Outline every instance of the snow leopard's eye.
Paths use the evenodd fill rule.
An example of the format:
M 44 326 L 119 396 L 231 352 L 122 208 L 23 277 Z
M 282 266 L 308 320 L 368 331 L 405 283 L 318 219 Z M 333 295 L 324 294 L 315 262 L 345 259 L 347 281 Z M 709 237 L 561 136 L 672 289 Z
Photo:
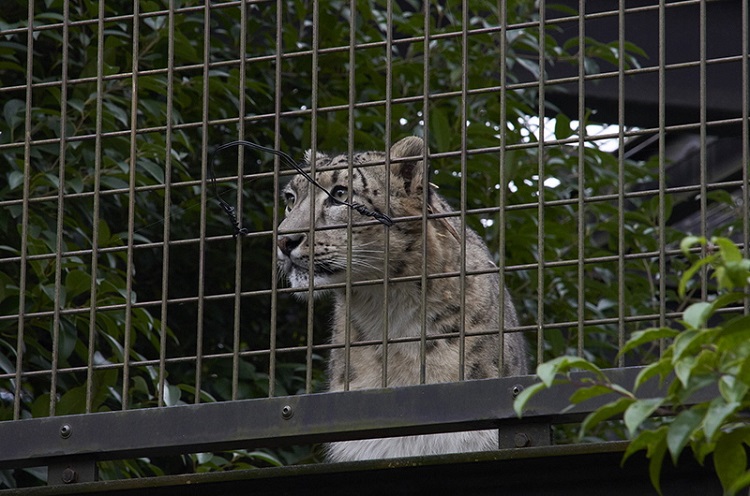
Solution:
M 288 211 L 292 209 L 295 203 L 296 198 L 294 194 L 292 192 L 286 191 L 283 193 L 283 197 L 285 202 L 286 210 Z
M 338 185 L 333 188 L 331 192 L 331 196 L 335 199 L 340 202 L 344 202 L 348 200 L 349 194 L 348 189 L 344 186 Z

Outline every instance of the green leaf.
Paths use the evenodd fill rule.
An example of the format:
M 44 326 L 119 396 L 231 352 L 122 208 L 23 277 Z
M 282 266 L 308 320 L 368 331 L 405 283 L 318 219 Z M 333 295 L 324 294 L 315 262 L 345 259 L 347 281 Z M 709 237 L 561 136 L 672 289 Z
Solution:
M 547 388 L 546 384 L 539 382 L 541 383 L 536 383 L 531 386 L 524 389 L 515 399 L 513 405 L 514 410 L 518 417 L 521 418 L 526 405 L 531 398 L 539 392 Z
M 201 402 L 216 402 L 217 400 L 216 398 L 206 391 L 202 390 L 198 392 L 195 387 L 185 384 L 179 384 L 178 387 L 183 391 L 189 394 L 195 396 L 200 394 L 200 398 Z
M 732 496 L 736 494 L 743 489 L 750 485 L 750 470 L 740 476 L 735 478 L 731 485 L 726 491 L 730 496 Z
M 613 389 L 604 385 L 596 384 L 592 386 L 580 388 L 575 391 L 568 401 L 573 404 L 578 404 L 584 401 L 600 396 L 613 393 Z
M 750 359 L 745 359 L 742 364 L 736 376 L 737 380 L 741 382 L 747 386 L 750 386 Z
M 571 126 L 571 122 L 569 118 L 563 114 L 558 114 L 555 119 L 555 137 L 559 140 L 565 139 L 570 137 L 573 133 Z
M 572 369 L 580 369 L 592 372 L 601 378 L 605 377 L 600 368 L 583 358 L 572 356 L 562 356 L 541 364 L 537 368 L 537 375 L 547 387 L 551 386 L 557 374 L 565 373 Z
M 712 442 L 720 428 L 725 424 L 727 419 L 737 411 L 741 407 L 741 403 L 737 402 L 726 402 L 723 398 L 717 397 L 712 400 L 706 413 L 703 428 L 706 439 L 710 442 Z
M 14 364 L 0 351 L 0 371 L 9 374 L 13 374 L 16 372 Z
M 629 406 L 635 402 L 634 398 L 626 397 L 622 397 L 614 401 L 609 403 L 593 411 L 585 418 L 580 427 L 579 438 L 583 438 L 587 432 L 600 423 L 624 412 Z
M 702 245 L 706 243 L 706 238 L 702 236 L 701 237 L 695 236 L 687 236 L 682 239 L 680 245 L 680 249 L 686 257 L 688 256 L 693 245 L 698 244 L 702 244 Z
M 748 386 L 741 381 L 737 380 L 735 376 L 731 375 L 723 375 L 720 379 L 718 385 L 721 396 L 728 402 L 742 402 L 744 399 L 748 391 Z
M 180 403 L 181 391 L 179 387 L 165 383 L 163 391 L 163 398 L 165 406 L 174 406 Z
M 750 341 L 750 315 L 746 316 L 738 316 L 730 320 L 721 326 L 718 334 L 719 338 L 717 346 L 725 350 L 731 350 L 736 352 L 740 350 L 742 345 Z
M 673 364 L 675 374 L 684 388 L 688 388 L 690 384 L 690 379 L 694 369 L 698 361 L 696 356 L 687 356 Z
M 720 252 L 722 259 L 726 262 L 738 262 L 742 260 L 742 254 L 738 247 L 729 239 L 721 237 L 712 237 L 711 242 L 719 247 Z
M 680 333 L 677 330 L 669 328 L 650 328 L 646 330 L 634 332 L 619 353 L 618 356 L 622 355 L 643 344 L 665 338 L 671 338 L 676 336 Z
M 90 291 L 91 287 L 91 275 L 83 270 L 73 270 L 68 272 L 65 278 L 65 286 L 68 299 L 71 299 L 79 295 Z
M 635 452 L 646 449 L 649 460 L 649 474 L 651 483 L 658 493 L 662 495 L 660 484 L 660 475 L 663 459 L 667 450 L 666 437 L 668 428 L 663 426 L 655 430 L 644 430 L 635 438 L 630 443 L 624 454 L 622 464 Z
M 726 190 L 720 190 L 718 189 L 707 192 L 706 197 L 708 200 L 720 203 L 723 203 L 732 207 L 736 207 L 736 203 L 733 196 Z
M 673 351 L 673 355 L 672 362 L 675 363 L 681 359 L 684 353 L 692 348 L 695 342 L 704 339 L 705 333 L 695 329 L 690 329 L 679 334 L 675 339 L 672 345 Z
M 442 107 L 434 106 L 430 112 L 430 128 L 431 144 L 437 152 L 445 152 L 451 150 L 452 135 L 448 117 L 446 115 L 446 111 Z
M 11 171 L 7 176 L 8 184 L 10 191 L 23 184 L 24 179 L 24 174 L 20 171 Z
M 642 385 L 653 377 L 659 375 L 662 380 L 673 370 L 671 360 L 667 357 L 665 357 L 660 360 L 649 365 L 642 369 L 637 376 L 634 385 L 634 391 L 638 389 Z
M 673 422 L 669 425 L 667 435 L 667 446 L 675 466 L 682 450 L 688 442 L 695 431 L 699 428 L 704 416 L 702 412 L 696 409 L 688 409 L 681 412 L 676 416 Z
M 685 298 L 687 284 L 692 278 L 696 272 L 697 272 L 705 265 L 710 264 L 717 260 L 718 256 L 714 254 L 701 259 L 696 262 L 692 265 L 685 271 L 680 279 L 678 287 L 678 294 L 681 298 Z
M 746 260 L 737 261 L 725 262 L 722 266 L 723 270 L 722 274 L 723 276 L 720 285 L 721 288 L 730 290 L 744 287 L 748 283 L 748 279 L 750 276 L 750 271 L 748 265 L 750 261 Z
M 636 432 L 643 422 L 653 414 L 664 402 L 664 398 L 655 398 L 637 400 L 628 407 L 623 416 L 624 422 L 631 436 Z
M 711 303 L 705 302 L 697 302 L 688 307 L 683 314 L 683 320 L 691 329 L 699 329 L 703 327 L 706 321 L 710 316 L 712 312 L 712 307 Z
M 732 304 L 736 303 L 741 302 L 745 299 L 747 295 L 742 292 L 731 292 L 719 296 L 711 302 L 712 306 L 712 313 L 714 313 L 718 310 Z
M 86 386 L 79 386 L 71 389 L 62 395 L 56 407 L 56 414 L 60 415 L 77 414 L 85 413 L 86 399 Z
M 18 125 L 23 123 L 27 107 L 25 101 L 18 99 L 9 99 L 3 107 L 3 113 L 4 119 L 8 127 L 12 129 Z
M 270 453 L 266 453 L 262 451 L 253 451 L 246 454 L 250 458 L 260 460 L 268 464 L 275 467 L 279 467 L 285 465 L 281 461 Z
M 100 219 L 98 226 L 98 237 L 97 242 L 100 247 L 105 247 L 110 246 L 111 233 L 109 227 L 107 223 L 104 219 Z
M 740 430 L 721 436 L 718 440 L 713 455 L 714 467 L 724 490 L 728 493 L 728 489 L 732 487 L 744 476 L 748 469 L 747 464 L 747 456 L 744 444 L 748 442 L 746 430 Z

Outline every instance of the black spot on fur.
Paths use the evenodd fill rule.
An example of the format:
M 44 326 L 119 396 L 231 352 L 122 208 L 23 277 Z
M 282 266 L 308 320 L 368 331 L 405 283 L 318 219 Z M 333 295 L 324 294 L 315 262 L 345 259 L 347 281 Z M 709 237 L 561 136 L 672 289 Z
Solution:
M 493 340 L 493 336 L 486 335 L 478 338 L 474 343 L 468 353 L 471 355 L 477 355 L 484 349 L 491 345 L 491 341 Z
M 459 334 L 460 332 L 460 327 L 457 323 L 445 329 L 444 334 Z M 451 344 L 453 344 L 457 343 L 459 338 L 457 337 L 449 337 L 451 338 L 446 338 L 445 341 Z M 439 325 L 438 321 L 436 323 Z
M 412 180 L 414 176 L 414 172 L 416 167 L 416 162 L 406 162 L 401 165 L 399 173 L 403 180 L 404 189 L 407 194 L 411 194 L 411 190 Z
M 442 309 L 439 313 L 435 316 L 434 321 L 438 326 L 443 319 L 450 318 L 459 314 L 461 308 L 459 305 L 451 304 Z M 458 332 L 458 330 L 455 331 Z
M 337 183 L 340 175 L 341 170 L 334 170 L 332 174 L 332 182 L 333 184 Z
M 469 368 L 468 375 L 468 379 L 472 380 L 479 379 L 483 378 L 484 376 L 481 365 L 477 362 L 473 362 Z
M 473 314 L 472 313 L 470 320 L 471 325 L 474 326 L 478 325 L 487 321 L 488 314 L 484 313 L 478 312 Z
M 404 189 L 407 194 L 411 194 L 411 180 L 404 180 Z
M 368 185 L 368 183 L 366 177 L 361 171 L 358 167 L 354 170 L 358 173 L 361 180 L 362 181 L 363 189 L 367 189 Z
M 356 380 L 357 374 L 352 364 L 350 362 L 349 369 L 348 379 L 346 373 L 344 366 L 342 368 L 340 376 L 340 381 L 342 385 L 345 384 L 350 383 Z
M 400 260 L 394 264 L 393 273 L 394 276 L 398 276 L 403 275 L 407 267 L 407 263 L 402 260 Z

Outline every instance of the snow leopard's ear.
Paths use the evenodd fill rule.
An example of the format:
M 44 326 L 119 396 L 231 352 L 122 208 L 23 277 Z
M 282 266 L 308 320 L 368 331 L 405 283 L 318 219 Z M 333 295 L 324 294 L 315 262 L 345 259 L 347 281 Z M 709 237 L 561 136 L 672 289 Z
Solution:
M 425 171 L 424 163 L 422 159 L 424 153 L 425 147 L 424 141 L 419 137 L 412 136 L 404 138 L 392 145 L 390 152 L 390 159 L 395 161 L 390 164 L 391 172 L 392 175 L 402 180 L 404 191 L 408 194 L 412 194 L 413 191 L 419 194 L 422 190 L 423 178 Z M 401 161 L 405 158 L 410 158 L 413 160 Z
M 313 150 L 309 149 L 305 151 L 304 156 L 304 163 L 308 165 L 312 164 L 311 163 L 312 155 L 312 151 Z M 327 157 L 328 156 L 324 154 L 319 151 L 316 151 L 316 161 L 321 161 L 321 159 L 326 159 Z

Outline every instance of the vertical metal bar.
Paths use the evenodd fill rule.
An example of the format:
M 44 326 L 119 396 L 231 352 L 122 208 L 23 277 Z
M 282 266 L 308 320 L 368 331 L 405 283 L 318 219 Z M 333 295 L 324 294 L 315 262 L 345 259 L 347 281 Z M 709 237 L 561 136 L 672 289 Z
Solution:
M 585 147 L 587 131 L 586 126 L 585 91 L 585 51 L 586 39 L 585 35 L 586 7 L 586 0 L 579 0 L 579 16 L 578 20 L 579 38 L 578 63 L 578 119 L 579 123 L 578 142 L 578 192 L 577 205 L 578 209 L 577 230 L 578 257 L 577 264 L 577 317 L 578 321 L 577 340 L 577 355 L 582 358 L 585 348 L 585 280 L 585 252 L 586 240 L 585 209 L 586 205 L 585 174 L 585 161 L 586 151 Z
M 138 0 L 133 0 L 133 36 L 132 61 L 131 112 L 130 119 L 131 127 L 130 134 L 128 204 L 128 228 L 126 258 L 126 288 L 125 327 L 123 349 L 123 371 L 122 404 L 123 410 L 127 410 L 129 405 L 130 360 L 132 327 L 133 277 L 134 266 L 133 262 L 134 240 L 135 194 L 137 155 L 138 95 L 139 61 L 140 12 Z
M 543 361 L 544 341 L 544 301 L 545 293 L 544 289 L 545 279 L 544 275 L 545 253 L 545 243 L 544 239 L 545 233 L 544 224 L 545 220 L 544 203 L 544 164 L 545 120 L 545 87 L 546 71 L 545 42 L 546 30 L 545 26 L 546 6 L 544 1 L 538 3 L 539 15 L 539 50 L 538 63 L 540 68 L 538 86 L 538 117 L 539 121 L 537 157 L 538 173 L 538 228 L 537 232 L 538 240 L 538 251 L 537 298 L 538 302 L 537 313 L 537 359 L 539 364 Z
M 745 257 L 750 259 L 750 180 L 749 176 L 750 160 L 750 96 L 747 91 L 742 91 L 742 129 L 741 133 L 743 146 L 742 151 L 742 174 L 743 184 L 742 191 L 743 231 L 742 235 Z M 750 44 L 750 24 L 749 13 L 750 7 L 747 2 L 742 2 L 742 61 L 741 65 L 742 81 L 742 88 L 750 88 L 750 77 L 748 63 Z M 750 312 L 750 298 L 745 298 L 744 310 L 746 314 Z
M 422 109 L 424 149 L 423 154 L 423 163 L 426 170 L 429 165 L 429 127 L 430 111 L 429 107 L 430 103 L 429 95 L 430 91 L 430 33 L 431 29 L 430 2 L 424 2 L 423 8 L 424 18 L 423 59 L 423 94 Z M 426 348 L 427 326 L 427 291 L 429 282 L 427 276 L 427 247 L 426 236 L 422 235 L 421 250 L 422 261 L 420 285 L 421 289 L 420 302 L 420 384 L 426 383 Z M 427 200 L 427 195 L 424 195 L 422 205 L 421 233 L 426 233 L 427 229 L 429 210 Z M 428 191 L 429 185 L 429 179 L 428 174 L 424 174 L 423 181 L 423 191 Z
M 242 267 L 243 241 L 242 236 L 236 236 L 234 240 L 235 244 L 235 271 L 234 278 L 233 335 L 232 384 L 232 400 L 238 399 L 239 381 L 240 348 L 241 340 L 240 334 L 241 320 Z M 240 5 L 240 54 L 238 86 L 238 139 L 243 139 L 245 134 L 245 103 L 247 43 L 247 2 L 242 1 Z M 236 203 L 237 221 L 242 225 L 244 170 L 244 148 L 239 146 L 237 161 L 237 184 Z
M 700 133 L 699 142 L 700 186 L 700 214 L 701 236 L 707 236 L 708 232 L 706 215 L 707 211 L 707 152 L 706 148 L 707 144 L 706 111 L 707 106 L 706 99 L 706 0 L 700 0 L 699 5 L 699 105 L 700 124 L 699 129 Z M 708 272 L 705 266 L 701 269 L 701 297 L 704 302 L 707 298 L 708 294 Z
M 659 277 L 659 306 L 658 313 L 660 317 L 659 327 L 666 325 L 667 300 L 666 295 L 667 268 L 666 239 L 666 187 L 666 164 L 665 160 L 666 146 L 664 126 L 666 125 L 665 76 L 664 68 L 666 64 L 666 35 L 663 31 L 665 27 L 665 18 L 660 17 L 660 37 L 659 48 L 660 52 L 659 77 L 659 113 L 660 117 L 659 124 L 659 152 L 658 187 L 659 209 L 658 213 L 659 249 L 658 269 Z
M 459 275 L 459 291 L 461 299 L 459 337 L 459 364 L 458 377 L 459 381 L 464 380 L 465 367 L 466 295 L 466 225 L 467 193 L 467 153 L 468 89 L 468 27 L 469 19 L 468 0 L 463 0 L 462 8 L 461 42 L 462 46 L 461 75 L 461 119 L 460 190 L 460 211 L 461 241 L 460 253 L 461 257 Z
M 626 340 L 625 325 L 625 219 L 624 215 L 625 209 L 625 141 L 624 137 L 625 119 L 625 73 L 624 60 L 625 36 L 625 0 L 619 0 L 618 13 L 618 97 L 618 176 L 618 254 L 617 258 L 618 304 L 618 350 L 622 350 Z M 625 363 L 623 354 L 618 354 L 618 367 L 624 367 Z
M 504 366 L 505 331 L 506 333 L 505 323 L 505 280 L 506 228 L 505 211 L 507 199 L 508 182 L 506 173 L 507 123 L 507 69 L 508 11 L 507 0 L 499 0 L 499 24 L 501 28 L 499 44 L 500 84 L 499 96 L 500 100 L 499 125 L 501 130 L 500 135 L 500 140 L 498 180 L 499 187 L 498 192 L 498 271 L 500 282 L 500 301 L 498 307 L 498 320 L 500 327 L 498 337 L 499 343 L 497 377 L 503 376 Z
M 658 21 L 658 50 L 659 54 L 658 65 L 658 171 L 659 193 L 660 202 L 663 201 L 666 187 L 666 175 L 665 171 L 666 165 L 666 53 L 666 10 L 665 0 L 659 0 Z M 664 326 L 666 322 L 665 310 L 662 308 L 659 313 L 659 327 Z M 660 255 L 660 274 L 664 274 L 666 261 L 664 256 Z M 664 351 L 666 344 L 663 339 L 660 344 L 660 352 Z
M 749 175 L 750 163 L 750 96 L 747 91 L 742 91 L 742 129 L 741 134 L 743 146 L 742 151 L 742 177 L 743 181 L 741 202 L 743 214 L 742 225 L 742 237 L 744 248 L 744 256 L 750 259 L 750 179 Z M 741 72 L 742 76 L 742 88 L 750 88 L 750 77 L 748 69 L 748 65 L 750 38 L 748 31 L 750 30 L 748 10 L 750 9 L 747 2 L 742 2 L 742 52 Z M 744 314 L 750 313 L 750 297 L 746 297 L 744 301 Z
M 348 166 L 348 192 L 353 192 L 353 164 L 355 120 L 356 86 L 355 70 L 356 66 L 356 36 L 357 0 L 352 0 L 349 4 L 350 9 L 349 36 L 348 108 L 348 131 L 347 144 Z M 349 389 L 349 383 L 351 359 L 351 324 L 352 272 L 352 209 L 348 209 L 347 226 L 347 253 L 345 299 L 344 362 L 345 389 Z
M 31 131 L 32 127 L 31 112 L 26 111 L 24 121 L 24 166 L 20 238 L 19 296 L 15 379 L 14 396 L 13 419 L 18 421 L 21 417 L 21 397 L 22 393 L 25 326 L 28 242 L 29 230 L 29 209 L 31 166 Z M 34 50 L 34 2 L 28 2 L 27 21 L 27 37 L 25 101 L 27 110 L 32 108 L 32 93 Z
M 274 207 L 272 215 L 273 221 L 272 245 L 271 302 L 271 312 L 269 354 L 269 379 L 268 390 L 269 397 L 275 396 L 276 366 L 278 294 L 277 295 L 279 277 L 278 272 L 276 241 L 278 237 L 280 187 L 279 183 L 280 161 L 279 157 L 274 154 Z M 281 146 L 281 111 L 282 90 L 281 83 L 282 79 L 283 47 L 283 8 L 285 3 L 281 0 L 277 0 L 276 7 L 276 35 L 274 101 L 274 149 L 279 150 Z
M 60 311 L 63 304 L 62 295 L 62 259 L 65 212 L 64 208 L 65 194 L 65 177 L 67 136 L 68 74 L 69 56 L 70 4 L 68 0 L 63 0 L 62 50 L 60 107 L 61 105 L 59 134 L 60 138 L 58 165 L 59 163 L 57 206 L 57 214 L 55 254 L 54 310 L 53 318 L 50 399 L 49 414 L 54 417 L 57 403 L 57 380 L 59 361 L 59 348 L 61 321 Z
M 94 393 L 93 383 L 96 329 L 96 319 L 98 286 L 97 282 L 98 274 L 98 253 L 99 221 L 102 154 L 103 105 L 104 89 L 103 79 L 104 67 L 104 25 L 105 5 L 104 0 L 98 1 L 97 50 L 96 93 L 96 105 L 94 175 L 92 226 L 92 247 L 89 322 L 86 392 L 86 404 L 85 409 L 86 413 L 91 413 Z
M 311 166 L 310 174 L 313 178 L 316 174 L 318 92 L 319 42 L 320 32 L 319 0 L 313 0 L 312 46 L 311 91 Z M 313 297 L 314 279 L 314 268 L 311 256 L 308 274 L 309 278 L 308 293 L 307 322 L 306 371 L 305 389 L 307 394 L 312 392 L 312 361 L 314 341 L 313 325 L 314 321 L 314 301 Z M 311 251 L 315 245 L 315 190 L 312 185 L 308 184 L 310 211 L 308 242 Z
M 171 204 L 172 149 L 173 117 L 173 105 L 174 65 L 175 49 L 174 45 L 175 21 L 175 0 L 169 0 L 168 21 L 168 32 L 167 89 L 166 101 L 165 162 L 164 179 L 165 183 L 163 213 L 164 222 L 163 227 L 163 246 L 161 302 L 158 390 L 157 406 L 163 406 L 165 402 L 167 330 L 169 287 L 170 247 L 170 236 L 171 218 L 170 214 Z
M 198 275 L 196 329 L 195 397 L 193 402 L 200 403 L 200 393 L 202 386 L 203 346 L 205 302 L 205 268 L 206 234 L 207 171 L 209 166 L 208 161 L 209 109 L 209 82 L 211 38 L 210 34 L 211 2 L 205 2 L 203 11 L 204 15 L 202 86 L 201 137 L 201 176 L 199 230 L 198 251 Z
M 393 33 L 392 24 L 393 17 L 392 8 L 392 2 L 387 2 L 386 39 L 386 71 L 385 76 L 386 80 L 385 89 L 385 165 L 386 171 L 390 171 L 390 149 L 392 142 L 392 129 L 391 125 L 392 115 L 392 37 Z M 388 387 L 388 340 L 390 324 L 389 319 L 389 309 L 390 303 L 389 299 L 390 233 L 390 229 L 385 229 L 384 274 L 383 289 L 384 293 L 382 346 L 383 346 L 382 381 L 382 387 Z M 390 172 L 385 174 L 386 180 L 386 199 L 390 202 Z

